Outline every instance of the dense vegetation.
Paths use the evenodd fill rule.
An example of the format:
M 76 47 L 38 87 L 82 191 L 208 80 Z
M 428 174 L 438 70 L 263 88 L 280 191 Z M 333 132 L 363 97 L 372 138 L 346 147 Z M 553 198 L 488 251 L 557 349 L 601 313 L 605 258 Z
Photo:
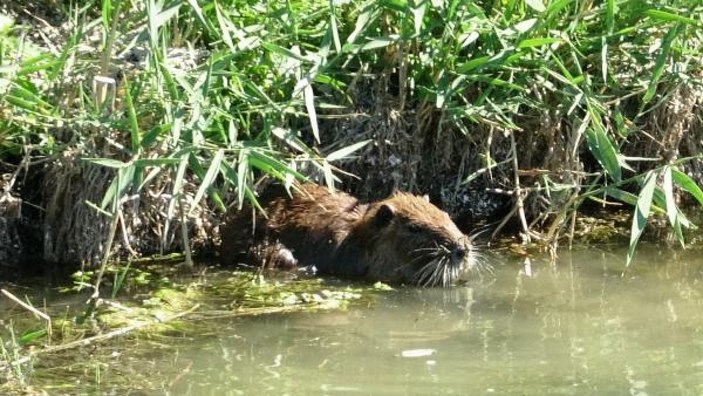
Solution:
M 263 174 L 287 182 L 308 176 L 371 198 L 398 188 L 427 193 L 468 229 L 480 219 L 496 221 L 496 230 L 515 218 L 524 239 L 550 246 L 573 231 L 577 211 L 587 202 L 610 206 L 625 203 L 635 207 L 631 244 L 634 248 L 651 211 L 666 215 L 678 240 L 683 243 L 682 229 L 692 225 L 679 208 L 682 190 L 703 204 L 703 194 L 695 182 L 701 180 L 701 86 L 703 50 L 703 8 L 698 1 L 601 1 L 537 0 L 475 1 L 300 1 L 98 0 L 78 5 L 53 1 L 26 10 L 21 2 L 10 2 L 0 16 L 0 161 L 5 176 L 1 201 L 24 199 L 23 209 L 43 243 L 43 258 L 52 262 L 97 262 L 117 244 L 126 255 L 169 250 L 208 245 L 228 204 L 254 200 L 257 182 Z
M 374 199 L 397 188 L 425 194 L 452 214 L 467 233 L 486 223 L 494 235 L 511 225 L 525 243 L 535 242 L 553 250 L 564 237 L 573 238 L 581 212 L 623 207 L 632 212 L 629 261 L 651 213 L 669 223 L 673 239 L 684 244 L 683 230 L 693 226 L 682 210 L 687 203 L 703 204 L 703 161 L 703 5 L 697 0 L 505 0 L 501 1 L 413 0 L 266 1 L 252 0 L 48 0 L 28 1 L 4 0 L 0 8 L 0 280 L 32 265 L 56 267 L 58 263 L 106 264 L 112 253 L 131 258 L 156 252 L 212 250 L 223 213 L 254 201 L 263 176 L 287 183 L 304 177 Z M 161 289 L 134 303 L 140 310 L 96 302 L 102 277 L 112 280 L 112 299 L 123 289 L 137 289 L 152 276 L 129 265 L 75 272 L 76 289 L 95 291 L 87 308 L 73 320 L 50 320 L 69 313 L 43 312 L 4 289 L 0 295 L 46 322 L 17 333 L 12 318 L 0 323 L 0 389 L 24 388 L 28 383 L 23 366 L 40 354 L 50 354 L 166 322 L 178 328 L 178 317 L 193 314 L 201 302 L 191 294 L 206 289 L 199 279 L 186 286 L 169 283 L 181 267 L 161 265 L 174 273 L 152 277 Z M 347 290 L 317 293 L 319 282 L 289 292 L 277 283 L 252 283 L 249 278 L 224 279 L 240 289 L 221 288 L 226 301 L 256 309 L 277 304 L 306 308 L 342 304 L 358 297 Z M 205 299 L 218 316 L 238 309 Z M 133 324 L 105 322 L 113 310 Z M 45 338 L 57 346 L 31 349 Z

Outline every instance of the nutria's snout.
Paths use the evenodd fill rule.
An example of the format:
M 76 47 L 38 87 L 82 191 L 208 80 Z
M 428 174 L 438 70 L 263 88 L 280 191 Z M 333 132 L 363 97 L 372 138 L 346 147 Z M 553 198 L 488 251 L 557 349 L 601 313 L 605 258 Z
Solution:
M 475 269 L 476 265 L 476 252 L 470 238 L 464 236 L 453 245 L 449 250 L 449 262 L 451 267 L 460 273 L 463 273 Z
M 437 244 L 435 248 L 425 249 L 418 249 L 422 254 L 423 259 L 419 260 L 420 264 L 416 269 L 413 277 L 415 283 L 421 286 L 440 286 L 447 287 L 459 280 L 462 275 L 476 267 L 476 253 L 470 239 L 470 238 L 463 236 L 451 242 L 447 241 Z
M 451 259 L 452 265 L 456 267 L 461 268 L 465 266 L 465 260 L 470 253 L 470 246 L 459 245 L 454 247 L 451 253 Z

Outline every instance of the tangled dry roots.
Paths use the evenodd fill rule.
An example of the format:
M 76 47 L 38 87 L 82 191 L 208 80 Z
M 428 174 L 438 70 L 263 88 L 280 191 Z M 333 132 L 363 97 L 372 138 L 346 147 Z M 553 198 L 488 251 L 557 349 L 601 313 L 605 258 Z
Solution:
M 432 200 L 453 216 L 461 229 L 468 230 L 478 220 L 497 221 L 514 209 L 516 202 L 516 186 L 521 186 L 524 209 L 530 228 L 537 224 L 551 229 L 564 220 L 562 213 L 572 205 L 585 181 L 585 173 L 602 170 L 583 143 L 579 125 L 573 125 L 557 112 L 533 112 L 513 121 L 522 131 L 506 131 L 487 123 L 464 122 L 460 131 L 455 120 L 445 119 L 449 116 L 429 102 L 412 103 L 404 97 L 391 93 L 388 74 L 374 80 L 359 78 L 349 92 L 356 106 L 352 114 L 335 114 L 336 121 L 326 126 L 323 152 L 330 152 L 362 140 L 370 139 L 373 143 L 364 147 L 355 157 L 342 164 L 341 168 L 361 178 L 345 180 L 345 189 L 361 197 L 375 199 L 385 196 L 395 189 L 431 195 Z M 667 160 L 696 155 L 703 151 L 701 135 L 703 130 L 702 89 L 688 81 L 673 87 L 668 101 L 639 121 L 641 132 L 628 136 L 625 155 Z M 545 179 L 551 183 L 573 187 L 567 194 L 546 194 Z M 694 178 L 702 180 L 703 165 L 695 161 L 684 165 Z M 472 173 L 487 166 L 489 160 L 499 165 L 488 170 L 470 183 L 462 183 Z M 551 100 L 549 92 L 534 92 L 545 104 Z M 651 163 L 636 163 L 630 165 L 648 167 Z M 545 107 L 559 109 L 558 103 Z M 517 149 L 511 147 L 513 138 Z
M 658 107 L 656 111 L 652 112 L 646 124 L 646 130 L 651 133 L 652 138 L 648 139 L 645 154 L 649 157 L 663 159 L 667 162 L 672 161 L 684 156 L 698 155 L 701 151 L 701 130 L 700 126 L 703 113 L 703 88 L 690 82 L 681 82 L 672 89 L 667 101 Z M 700 175 L 701 162 L 694 162 L 690 165 L 695 168 L 693 174 Z
M 78 159 L 78 153 L 67 151 L 61 158 L 49 165 L 44 178 L 44 190 L 47 194 L 44 198 L 44 259 L 52 263 L 85 262 L 94 263 L 98 262 L 106 239 L 109 219 L 88 206 L 86 202 L 100 203 L 111 180 L 110 170 Z
M 115 175 L 114 170 L 79 160 L 78 152 L 67 152 L 64 156 L 47 167 L 44 176 L 44 192 L 43 204 L 45 211 L 43 222 L 44 259 L 51 263 L 83 263 L 94 267 L 103 257 L 111 219 L 85 203 L 100 204 Z M 188 183 L 183 194 L 182 205 L 176 205 L 173 217 L 166 227 L 166 221 L 173 179 L 168 171 L 164 171 L 153 180 L 151 184 L 138 194 L 123 202 L 122 211 L 111 253 L 121 257 L 132 257 L 141 255 L 174 251 L 182 251 L 184 247 L 181 230 L 181 209 L 188 210 L 197 189 L 193 183 Z M 210 249 L 209 245 L 213 244 L 213 230 L 217 224 L 216 214 L 202 203 L 187 220 L 191 246 L 197 249 Z
M 415 107 L 398 96 L 388 92 L 388 76 L 383 76 L 375 80 L 359 79 L 351 91 L 356 107 L 352 114 L 337 114 L 335 122 L 325 125 L 325 132 L 321 134 L 323 138 L 323 151 L 327 153 L 368 138 L 372 142 L 356 153 L 355 157 L 340 164 L 342 169 L 360 177 L 345 179 L 344 188 L 355 195 L 369 199 L 379 199 L 397 190 L 430 195 L 431 199 L 454 217 L 469 213 L 471 218 L 492 216 L 504 205 L 505 199 L 489 194 L 485 191 L 486 184 L 481 178 L 470 184 L 462 184 L 463 180 L 474 171 L 483 167 L 482 147 L 478 146 L 486 141 L 479 136 L 486 136 L 484 126 L 476 126 L 468 136 L 457 130 L 432 103 L 422 102 Z M 456 224 L 463 229 L 465 225 L 459 219 Z

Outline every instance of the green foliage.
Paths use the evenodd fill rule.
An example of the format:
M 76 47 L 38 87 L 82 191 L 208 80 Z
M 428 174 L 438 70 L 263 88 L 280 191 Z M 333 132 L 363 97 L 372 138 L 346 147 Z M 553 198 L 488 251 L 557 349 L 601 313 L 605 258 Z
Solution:
M 634 169 L 627 149 L 637 140 L 644 118 L 661 107 L 668 88 L 692 81 L 701 68 L 703 8 L 694 1 L 657 2 L 618 1 L 588 2 L 525 0 L 463 2 L 456 0 L 314 1 L 209 1 L 101 0 L 70 10 L 74 29 L 58 53 L 29 50 L 19 29 L 0 19 L 0 156 L 29 150 L 49 155 L 79 145 L 87 161 L 114 169 L 115 176 L 101 203 L 92 205 L 107 215 L 115 215 L 128 196 L 141 192 L 164 173 L 170 178 L 166 230 L 178 209 L 188 181 L 198 184 L 186 209 L 191 213 L 205 199 L 224 211 L 223 193 L 235 189 L 237 201 L 255 200 L 254 183 L 262 173 L 287 183 L 311 173 L 322 175 L 330 186 L 336 181 L 331 163 L 349 156 L 369 142 L 354 143 L 326 155 L 317 150 L 325 132 L 318 121 L 351 104 L 349 88 L 360 74 L 385 75 L 397 73 L 402 102 L 408 110 L 427 105 L 441 114 L 441 127 L 463 132 L 470 140 L 486 139 L 480 126 L 512 133 L 537 133 L 545 115 L 572 131 L 566 151 L 594 157 L 597 167 L 587 180 L 567 184 L 546 177 L 542 188 L 560 195 L 569 186 L 579 196 L 558 210 L 566 212 L 600 193 L 636 206 L 632 229 L 631 254 L 653 209 L 666 214 L 679 240 L 683 243 L 681 228 L 690 225 L 676 205 L 675 186 L 701 200 L 700 188 L 682 169 L 683 161 L 664 164 L 655 169 Z M 100 59 L 78 50 L 97 31 Z M 141 52 L 147 55 L 139 65 L 117 59 L 115 55 Z M 56 130 L 71 130 L 70 138 L 57 139 Z M 486 170 L 496 165 L 488 151 Z M 81 74 L 95 79 L 88 81 L 75 78 Z
M 15 336 L 14 330 L 11 321 L 10 323 L 9 330 L 11 338 L 8 342 L 0 338 L 0 362 L 11 370 L 11 375 L 7 375 L 8 379 L 6 381 L 13 379 L 22 387 L 26 386 L 27 382 L 27 376 L 24 372 L 20 360 L 19 352 L 20 346 Z
M 409 67 L 406 89 L 420 101 L 433 103 L 452 125 L 468 135 L 475 134 L 475 125 L 481 124 L 516 133 L 539 129 L 540 117 L 546 114 L 573 128 L 574 147 L 564 148 L 578 154 L 581 141 L 602 168 L 584 185 L 573 184 L 572 190 L 608 191 L 609 195 L 635 206 L 628 265 L 652 208 L 664 208 L 677 239 L 683 245 L 682 227 L 692 227 L 675 203 L 674 185 L 695 195 L 696 184 L 689 178 L 683 181 L 679 167 L 701 156 L 692 157 L 639 176 L 631 166 L 624 149 L 636 141 L 637 126 L 649 114 L 662 106 L 667 87 L 691 83 L 701 71 L 703 9 L 699 3 L 680 1 L 670 7 L 661 4 L 610 0 L 605 2 L 521 1 L 467 3 L 456 1 L 391 1 L 366 3 L 344 51 L 356 53 L 392 46 L 399 52 L 399 67 Z M 644 178 L 638 194 L 634 195 L 621 188 L 631 189 Z M 370 61 L 373 66 L 388 67 L 382 62 Z M 584 199 L 572 200 L 577 207 Z M 676 172 L 679 180 L 672 179 L 671 172 Z M 548 191 L 552 189 L 548 180 L 544 187 Z M 559 207 L 557 211 L 567 211 L 570 207 Z
M 41 80 L 34 78 L 36 74 L 49 70 L 53 65 L 53 59 L 27 40 L 26 31 L 15 25 L 13 19 L 6 15 L 0 14 L 0 158 L 20 155 L 24 149 L 32 143 L 37 143 L 42 153 L 52 153 L 55 146 L 53 137 L 47 133 L 46 116 L 52 114 L 55 110 L 54 105 L 48 102 L 44 96 L 45 87 Z

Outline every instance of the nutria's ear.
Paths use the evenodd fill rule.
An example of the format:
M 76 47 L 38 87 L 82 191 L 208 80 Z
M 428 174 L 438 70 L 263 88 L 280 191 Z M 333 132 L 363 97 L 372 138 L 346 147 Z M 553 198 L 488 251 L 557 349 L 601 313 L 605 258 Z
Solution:
M 428 194 L 423 195 L 422 197 L 426 202 L 430 203 L 430 199 Z
M 388 204 L 382 204 L 379 208 L 375 216 L 375 221 L 377 225 L 383 226 L 389 223 L 393 218 L 395 214 L 395 209 L 392 205 Z

